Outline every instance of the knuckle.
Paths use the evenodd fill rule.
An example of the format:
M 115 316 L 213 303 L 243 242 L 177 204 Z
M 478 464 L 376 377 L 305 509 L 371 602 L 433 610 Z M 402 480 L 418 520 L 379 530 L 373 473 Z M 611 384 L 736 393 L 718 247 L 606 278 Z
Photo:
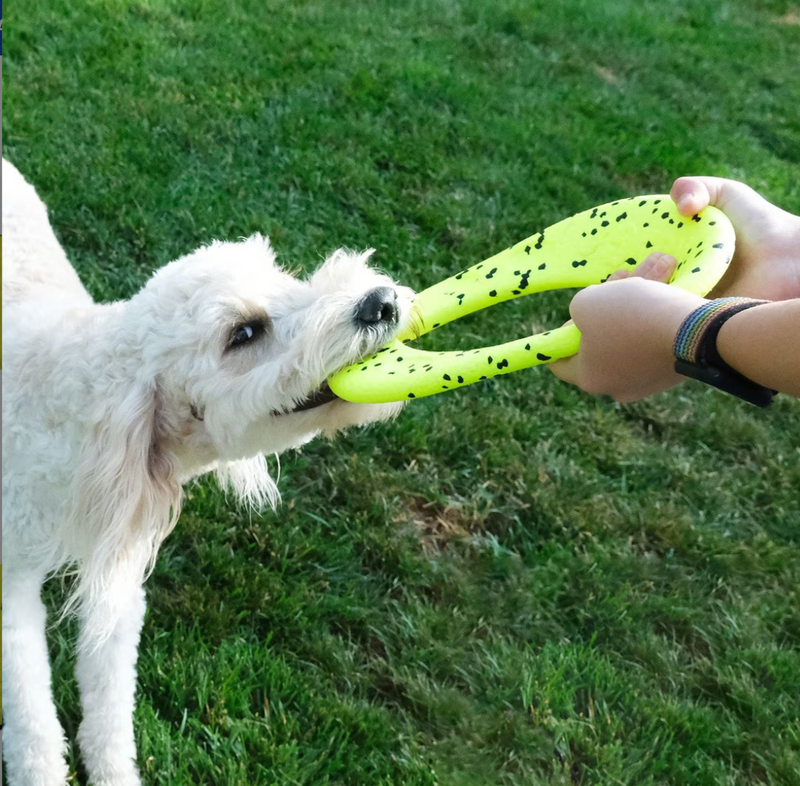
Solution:
M 601 285 L 591 285 L 575 293 L 570 303 L 570 313 L 572 317 L 577 322 L 594 301 L 595 296 Z

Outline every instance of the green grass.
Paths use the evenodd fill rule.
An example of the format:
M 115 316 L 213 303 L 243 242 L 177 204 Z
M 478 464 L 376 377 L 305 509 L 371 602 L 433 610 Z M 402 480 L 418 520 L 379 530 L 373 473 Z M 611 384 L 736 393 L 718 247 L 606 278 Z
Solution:
M 800 784 L 800 407 L 781 396 L 767 413 L 694 384 L 628 407 L 589 397 L 539 369 L 415 403 L 397 421 L 314 445 L 282 459 L 283 506 L 260 517 L 235 509 L 209 482 L 198 483 L 149 583 L 149 611 L 141 648 L 137 736 L 145 783 L 463 786 L 527 784 L 687 784 Z M 788 2 L 747 0 L 692 3 L 669 0 L 498 0 L 227 2 L 30 0 L 16 4 L 6 27 L 4 153 L 38 186 L 67 251 L 95 296 L 127 297 L 160 265 L 208 240 L 267 232 L 285 263 L 309 270 L 338 245 L 378 248 L 377 262 L 403 282 L 421 288 L 575 211 L 622 196 L 665 191 L 678 174 L 705 173 L 742 178 L 789 210 L 800 213 L 800 28 Z M 556 293 L 518 301 L 440 332 L 437 346 L 498 342 L 563 320 L 569 294 Z M 79 721 L 68 626 L 54 634 L 53 653 L 60 713 L 72 738 Z

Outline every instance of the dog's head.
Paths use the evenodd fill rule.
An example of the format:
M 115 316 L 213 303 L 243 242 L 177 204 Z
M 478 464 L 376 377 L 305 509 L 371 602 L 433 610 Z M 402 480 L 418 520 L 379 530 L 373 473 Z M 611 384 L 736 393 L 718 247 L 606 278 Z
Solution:
M 97 632 L 96 641 L 110 634 L 116 613 L 114 582 L 140 581 L 176 520 L 181 507 L 181 482 L 210 470 L 242 498 L 256 506 L 277 501 L 277 491 L 263 456 L 301 445 L 319 433 L 390 417 L 402 406 L 352 404 L 335 398 L 324 382 L 334 371 L 376 350 L 401 330 L 409 318 L 413 292 L 368 267 L 369 252 L 354 254 L 338 251 L 306 280 L 295 278 L 279 268 L 266 238 L 256 236 L 239 243 L 215 243 L 163 267 L 130 302 L 113 305 L 97 318 L 98 343 L 106 349 L 94 354 L 99 407 L 87 414 L 91 418 L 81 450 L 70 514 L 79 537 L 70 547 L 82 566 L 80 583 L 70 601 L 101 607 L 109 625 Z
M 332 394 L 324 381 L 336 370 L 374 351 L 394 336 L 408 321 L 413 293 L 367 266 L 371 251 L 361 253 L 337 252 L 306 280 L 295 278 L 278 267 L 267 239 L 257 235 L 239 243 L 216 242 L 160 269 L 130 304 L 130 329 L 140 331 L 145 375 L 156 380 L 173 448 L 185 470 L 192 473 L 214 461 L 229 462 L 301 445 L 317 434 L 388 417 L 399 411 L 400 405 L 370 405 L 346 403 Z

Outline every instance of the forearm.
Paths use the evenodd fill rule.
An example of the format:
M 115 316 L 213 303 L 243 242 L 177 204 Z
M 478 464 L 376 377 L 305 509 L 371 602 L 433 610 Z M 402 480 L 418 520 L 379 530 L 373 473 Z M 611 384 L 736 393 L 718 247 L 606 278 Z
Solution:
M 722 327 L 717 339 L 717 348 L 720 355 L 728 364 L 745 376 L 757 383 L 796 397 L 800 397 L 800 298 L 766 304 L 740 312 L 729 319 Z

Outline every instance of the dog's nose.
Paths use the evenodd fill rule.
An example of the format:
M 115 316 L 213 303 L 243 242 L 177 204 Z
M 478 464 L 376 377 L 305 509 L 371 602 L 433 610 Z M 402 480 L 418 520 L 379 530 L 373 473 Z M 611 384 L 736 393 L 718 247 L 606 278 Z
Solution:
M 358 303 L 356 309 L 356 321 L 362 325 L 394 324 L 398 318 L 397 294 L 392 287 L 378 287 L 365 294 Z

